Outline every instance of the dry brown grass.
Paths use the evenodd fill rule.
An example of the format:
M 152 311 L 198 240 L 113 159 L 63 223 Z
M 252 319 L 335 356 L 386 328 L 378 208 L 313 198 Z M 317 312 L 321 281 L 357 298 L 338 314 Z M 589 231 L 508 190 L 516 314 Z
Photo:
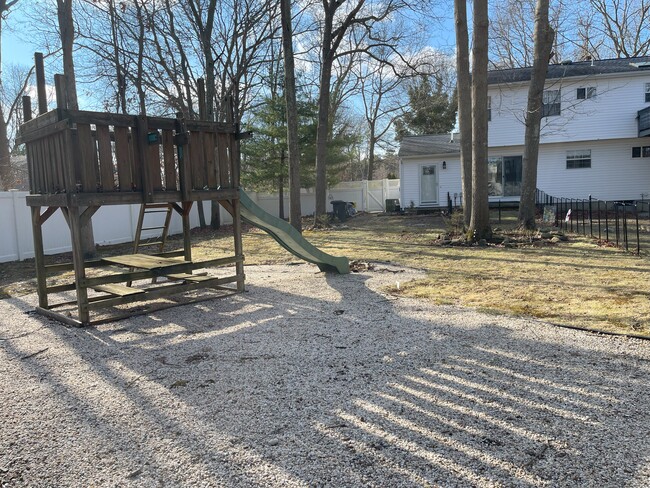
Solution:
M 490 312 L 530 316 L 555 323 L 611 332 L 650 336 L 650 262 L 647 257 L 639 257 L 611 247 L 600 247 L 591 239 L 573 236 L 569 241 L 542 248 L 530 246 L 506 248 L 500 246 L 478 247 L 444 247 L 436 244 L 437 237 L 446 230 L 444 221 L 439 216 L 406 216 L 360 215 L 348 221 L 343 228 L 304 232 L 305 237 L 326 252 L 347 256 L 352 260 L 391 262 L 428 271 L 426 278 L 394 287 L 391 292 L 441 303 L 471 307 Z M 244 236 L 245 264 L 270 264 L 290 262 L 298 260 L 275 243 L 271 237 L 256 229 L 248 229 Z M 10 263 L 0 265 L 0 292 L 11 295 L 33 291 L 33 263 Z M 232 237 L 225 231 L 197 231 L 194 236 L 194 256 L 198 259 L 232 254 Z M 129 252 L 129 245 L 103 250 L 112 253 Z M 503 224 L 493 224 L 507 229 L 514 221 L 511 214 Z M 181 240 L 173 239 L 170 243 L 178 245 Z

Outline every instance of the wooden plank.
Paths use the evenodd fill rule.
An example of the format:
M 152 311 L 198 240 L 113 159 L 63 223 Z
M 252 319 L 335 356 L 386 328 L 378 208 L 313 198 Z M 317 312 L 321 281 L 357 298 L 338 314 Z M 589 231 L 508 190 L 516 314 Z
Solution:
M 77 142 L 79 146 L 80 154 L 80 177 L 83 192 L 93 192 L 97 191 L 97 169 L 95 165 L 96 157 L 96 150 L 94 141 L 91 132 L 90 125 L 86 124 L 77 124 Z
M 146 116 L 139 116 L 136 118 L 137 126 L 136 131 L 132 131 L 132 141 L 134 149 L 134 168 L 136 171 L 135 178 L 136 186 L 144 192 L 146 202 L 149 202 L 153 194 L 153 182 L 151 165 L 149 161 L 148 140 L 148 128 Z
M 64 139 L 65 136 L 62 132 L 52 136 L 53 147 L 52 149 L 56 154 L 56 158 L 57 162 L 56 169 L 57 177 L 60 182 L 61 186 L 61 190 L 65 191 L 66 187 L 65 170 L 65 153 L 63 149 Z
M 114 127 L 115 139 L 115 153 L 117 165 L 119 188 L 121 192 L 131 192 L 133 184 L 132 175 L 131 158 L 128 127 Z
M 137 131 L 134 127 L 130 130 L 129 143 L 130 155 L 131 159 L 132 177 L 133 182 L 132 189 L 134 191 L 142 192 L 144 187 L 143 188 L 142 175 L 142 166 L 139 164 L 137 164 L 138 160 Z
M 100 178 L 102 191 L 114 191 L 115 187 L 114 169 L 113 162 L 111 140 L 111 136 L 108 125 L 96 125 L 96 135 L 99 154 Z
M 61 132 L 69 127 L 67 120 L 64 120 L 36 129 L 33 131 L 23 135 L 22 129 L 15 142 L 19 144 L 26 143 L 54 134 Z
M 41 194 L 46 193 L 43 191 L 42 176 L 42 168 L 40 146 L 39 141 L 35 141 L 30 144 L 32 159 L 33 181 L 34 190 L 36 194 Z
M 87 289 L 82 285 L 85 280 L 85 272 L 82 243 L 81 230 L 81 221 L 78 207 L 73 206 L 68 208 L 68 224 L 70 229 L 76 288 L 78 316 L 81 323 L 85 325 L 89 322 L 88 300 Z
M 160 191 L 164 189 L 162 181 L 162 170 L 160 148 L 161 148 L 160 144 L 156 143 L 157 144 L 149 145 L 148 154 L 150 169 L 150 174 L 152 186 L 154 191 Z
M 239 188 L 240 184 L 241 153 L 240 150 L 240 139 L 236 136 L 231 136 L 230 139 L 231 142 L 230 147 L 230 179 L 232 188 Z
M 219 185 L 223 188 L 231 188 L 229 176 L 229 148 L 230 136 L 223 134 L 219 134 L 217 137 L 218 170 L 219 172 Z
M 179 284 L 164 285 L 145 290 L 143 294 L 120 297 L 110 298 L 94 301 L 89 304 L 89 309 L 96 309 L 109 307 L 117 305 L 163 297 L 167 297 L 176 294 L 203 288 L 218 287 L 216 286 L 239 281 L 237 276 L 219 278 L 215 277 L 202 282 L 185 283 Z
M 55 110 L 40 115 L 30 120 L 23 123 L 20 128 L 21 136 L 25 136 L 38 129 L 48 126 L 57 122 L 60 120 L 59 116 L 60 116 L 59 112 Z
M 72 134 L 72 130 L 68 128 L 62 135 L 62 147 L 64 171 L 66 195 L 70 195 L 76 192 L 75 160 L 73 147 L 74 139 Z M 50 205 L 56 205 L 53 201 Z
M 40 115 L 47 113 L 48 110 L 47 103 L 46 84 L 44 66 L 44 57 L 42 53 L 38 52 L 34 54 L 37 89 L 39 112 Z
M 180 265 L 191 264 L 190 262 L 173 258 L 167 258 L 141 254 L 129 254 L 103 258 L 103 260 L 109 263 L 122 265 L 137 268 L 151 269 L 166 268 Z
M 175 273 L 171 274 L 164 275 L 168 278 L 174 280 L 179 280 L 195 282 L 207 281 L 215 278 L 210 276 L 204 275 L 196 275 L 185 273 Z
M 82 327 L 84 324 L 80 321 L 66 315 L 52 311 L 42 307 L 37 307 L 36 312 L 40 314 L 47 317 L 61 322 L 74 327 Z
M 58 193 L 62 190 L 63 184 L 59 182 L 58 167 L 58 157 L 54 143 L 51 137 L 44 138 L 44 144 L 48 160 L 48 165 L 50 168 L 51 178 L 50 185 L 48 189 L 48 193 Z
M 175 151 L 173 139 L 173 132 L 169 130 L 163 130 L 162 135 L 163 157 L 164 161 L 165 183 L 165 190 L 176 190 L 177 188 L 176 168 L 175 157 Z
M 34 171 L 33 150 L 31 144 L 26 144 L 25 148 L 28 170 L 29 188 L 30 194 L 36 193 L 35 189 L 34 180 L 35 176 Z
M 51 168 L 47 154 L 46 144 L 44 139 L 40 139 L 37 143 L 39 154 L 39 158 L 41 162 L 41 188 L 43 193 L 55 193 L 50 190 L 52 177 L 51 172 Z
M 188 264 L 178 265 L 178 269 L 159 268 L 161 271 L 155 269 L 151 270 L 122 272 L 100 276 L 86 278 L 82 284 L 85 287 L 93 288 L 99 285 L 111 283 L 122 283 L 129 280 L 149 279 L 155 276 L 164 276 L 170 273 L 189 273 L 197 269 L 202 268 L 216 266 L 226 266 L 243 262 L 243 256 L 232 256 L 224 258 L 219 258 L 193 263 L 185 261 Z M 167 256 L 179 253 L 176 250 L 175 252 L 166 254 Z M 104 267 L 107 262 L 103 262 Z
M 62 118 L 69 118 L 71 123 L 84 124 L 89 125 L 89 124 L 113 126 L 126 127 L 135 127 L 136 121 L 134 116 L 121 114 L 99 112 L 72 110 L 63 110 L 61 112 Z
M 33 207 L 31 208 L 35 263 L 36 267 L 37 289 L 40 307 L 47 308 L 48 304 L 47 291 L 46 275 L 44 259 L 44 250 L 41 218 L 40 207 Z
M 196 190 L 204 189 L 207 185 L 207 178 L 205 165 L 204 148 L 203 146 L 200 132 L 192 132 L 190 135 L 190 144 L 189 144 L 192 173 L 192 188 Z
M 202 134 L 204 146 L 205 163 L 207 174 L 207 186 L 212 189 L 219 187 L 216 160 L 216 137 L 215 133 L 205 132 Z
M 93 287 L 94 290 L 108 293 L 112 295 L 123 296 L 127 296 L 144 293 L 144 290 L 130 287 L 124 285 L 118 284 L 106 284 Z

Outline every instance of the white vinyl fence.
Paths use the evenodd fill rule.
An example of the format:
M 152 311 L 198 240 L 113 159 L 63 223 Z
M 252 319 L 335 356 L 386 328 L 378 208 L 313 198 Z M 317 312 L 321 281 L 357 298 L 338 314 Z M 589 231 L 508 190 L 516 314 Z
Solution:
M 4 262 L 28 259 L 34 256 L 31 221 L 31 214 L 25 199 L 29 192 L 18 191 L 0 192 L 0 262 Z M 105 245 L 129 242 L 134 240 L 140 205 L 108 205 L 100 208 L 92 219 L 95 242 L 99 245 Z M 354 202 L 358 211 L 384 211 L 385 199 L 399 198 L 399 180 L 378 180 L 372 181 L 345 182 L 329 189 L 327 199 Z M 43 234 L 45 254 L 54 254 L 71 251 L 70 232 L 61 212 L 55 212 L 43 226 Z M 279 203 L 277 195 L 248 192 L 251 198 L 266 211 L 275 216 L 279 216 Z M 303 215 L 313 214 L 315 207 L 315 193 L 311 190 L 302 190 L 301 203 Z M 153 227 L 161 225 L 165 214 L 147 214 L 145 218 L 145 227 Z M 182 233 L 182 223 L 179 215 L 174 211 L 170 227 L 170 234 Z M 195 204 L 190 215 L 192 227 L 199 227 L 198 211 Z M 221 222 L 226 225 L 232 223 L 232 217 L 221 207 Z M 160 234 L 157 230 L 143 231 L 143 238 L 154 237 Z M 209 224 L 210 208 L 211 202 L 203 202 L 206 218 Z M 286 218 L 289 214 L 289 200 L 288 195 L 284 199 L 284 214 Z

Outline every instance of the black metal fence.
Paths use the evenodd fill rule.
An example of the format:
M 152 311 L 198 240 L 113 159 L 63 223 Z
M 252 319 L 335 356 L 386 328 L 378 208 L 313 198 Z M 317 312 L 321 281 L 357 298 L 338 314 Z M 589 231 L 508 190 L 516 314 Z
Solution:
M 579 199 L 549 196 L 541 190 L 537 190 L 536 198 L 537 206 L 543 220 L 556 226 L 568 232 L 579 233 L 596 238 L 601 242 L 611 243 L 626 250 L 640 254 L 641 246 L 639 219 L 639 214 L 643 209 L 648 210 L 648 202 L 624 201 L 605 201 L 594 199 L 590 196 L 586 199 Z M 554 221 L 549 222 L 549 218 Z

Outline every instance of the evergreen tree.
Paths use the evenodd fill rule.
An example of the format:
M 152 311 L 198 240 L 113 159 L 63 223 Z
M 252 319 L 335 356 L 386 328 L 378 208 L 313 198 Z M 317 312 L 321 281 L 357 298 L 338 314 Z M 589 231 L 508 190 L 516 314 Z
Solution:
M 409 102 L 409 110 L 401 117 L 397 119 L 395 123 L 396 139 L 401 141 L 404 136 L 413 135 L 436 134 L 450 132 L 453 128 L 456 120 L 457 104 L 456 92 L 450 95 L 443 90 L 442 82 L 438 81 L 433 85 L 430 75 L 422 75 L 409 84 L 407 91 Z

